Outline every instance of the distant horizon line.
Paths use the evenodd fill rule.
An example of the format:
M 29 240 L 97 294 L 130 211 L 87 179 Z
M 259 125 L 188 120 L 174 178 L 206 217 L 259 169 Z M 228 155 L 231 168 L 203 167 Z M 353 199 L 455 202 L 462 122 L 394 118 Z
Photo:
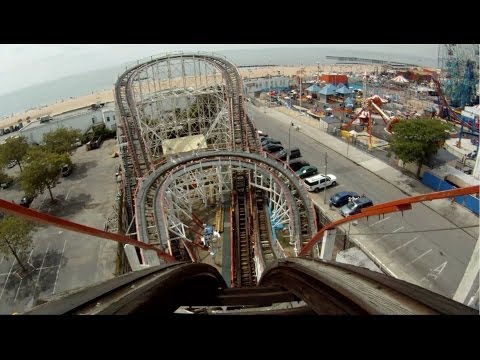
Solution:
M 159 57 L 175 53 L 189 53 L 193 54 L 198 53 L 211 53 L 221 55 L 223 51 L 227 53 L 232 52 L 246 51 L 255 52 L 269 50 L 284 50 L 288 47 L 282 47 L 279 44 L 279 47 L 263 48 L 258 49 L 246 48 L 242 48 L 218 50 L 210 52 L 206 51 L 168 51 L 147 56 L 140 57 L 134 60 L 125 61 L 115 64 L 113 64 L 71 74 L 48 80 L 44 80 L 0 93 L 0 96 L 9 95 L 31 87 L 39 86 L 66 79 L 80 76 L 98 71 L 112 70 L 116 68 L 120 71 L 141 61 L 154 57 Z M 345 53 L 349 49 L 331 47 L 319 48 L 315 47 L 315 43 L 310 46 L 292 46 L 289 48 L 301 49 L 324 50 L 322 51 L 335 50 Z M 412 55 L 396 53 L 389 55 L 391 58 L 407 56 L 408 57 L 415 56 L 424 60 L 430 60 L 434 61 L 436 57 L 429 57 L 411 54 Z M 261 66 L 302 66 L 317 65 L 318 62 L 308 64 L 300 62 L 295 64 L 286 64 L 282 65 L 278 64 L 274 65 L 267 64 Z M 319 64 L 326 65 L 330 65 L 328 62 L 328 57 L 333 55 L 322 55 L 322 60 Z M 373 54 L 382 54 L 382 51 L 364 50 L 365 52 Z M 255 67 L 255 65 L 237 65 L 237 67 Z M 391 62 L 405 63 L 406 62 L 390 60 L 388 61 Z M 358 49 L 356 50 L 352 50 L 352 53 L 357 53 Z M 116 80 L 114 77 L 112 84 L 113 85 Z M 418 64 L 414 66 L 426 66 Z M 382 60 L 372 58 L 371 60 Z

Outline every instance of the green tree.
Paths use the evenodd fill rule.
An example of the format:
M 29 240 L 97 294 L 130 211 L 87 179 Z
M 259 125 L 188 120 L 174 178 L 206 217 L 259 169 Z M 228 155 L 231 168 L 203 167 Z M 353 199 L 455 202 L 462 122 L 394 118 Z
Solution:
M 81 136 L 81 131 L 76 129 L 59 128 L 46 133 L 43 136 L 43 142 L 45 143 L 45 147 L 47 151 L 59 154 L 72 154 L 76 149 L 75 143 Z
M 393 126 L 393 132 L 390 143 L 389 153 L 393 152 L 399 158 L 406 163 L 414 162 L 418 165 L 417 176 L 419 178 L 422 164 L 431 159 L 443 145 L 444 141 L 449 138 L 449 134 L 450 126 L 440 121 L 433 119 L 424 119 L 414 119 L 401 121 Z
M 0 146 L 0 163 L 4 166 L 13 160 L 17 161 L 21 171 L 23 170 L 21 164 L 21 163 L 29 148 L 26 138 L 22 136 L 13 137 L 6 139 L 5 143 Z
M 20 181 L 22 189 L 29 195 L 36 196 L 41 193 L 46 189 L 48 189 L 52 202 L 54 199 L 51 190 L 56 184 L 61 174 L 61 169 L 63 165 L 71 165 L 72 163 L 68 154 L 60 154 L 49 152 L 42 148 L 32 148 L 28 153 L 28 162 L 27 162 L 24 170 L 20 176 Z
M 24 270 L 26 270 L 25 266 L 20 259 L 19 253 L 28 250 L 32 242 L 32 235 L 31 233 L 34 227 L 33 224 L 18 217 L 6 215 L 0 222 L 0 253 L 3 253 L 7 258 L 10 254 L 13 254 L 17 261 Z

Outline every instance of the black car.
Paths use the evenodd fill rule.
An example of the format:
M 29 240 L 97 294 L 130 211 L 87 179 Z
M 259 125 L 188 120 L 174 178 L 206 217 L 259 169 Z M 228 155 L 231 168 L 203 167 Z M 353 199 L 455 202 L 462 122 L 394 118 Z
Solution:
M 359 196 L 356 192 L 350 191 L 343 191 L 337 193 L 332 196 L 331 197 L 329 203 L 334 206 L 336 207 L 340 207 L 348 203 L 349 198 L 358 198 Z
M 20 201 L 20 205 L 24 207 L 29 208 L 34 199 L 34 197 L 27 195 L 25 195 Z
M 270 153 L 275 152 L 277 152 L 283 149 L 283 146 L 280 144 L 265 144 L 267 145 L 263 145 L 263 150 Z
M 298 158 L 302 156 L 299 148 L 297 147 L 292 147 L 290 151 L 290 159 L 293 159 Z M 286 160 L 287 156 L 287 153 L 288 149 L 284 149 L 274 154 L 274 156 L 281 160 Z
M 303 167 L 308 166 L 311 164 L 306 161 L 301 159 L 293 159 L 295 160 L 290 160 L 289 164 L 290 168 L 294 171 L 296 171 L 302 168 Z
M 71 174 L 72 170 L 72 167 L 70 165 L 66 164 L 67 165 L 63 165 L 61 171 L 62 176 L 65 177 Z
M 0 187 L 1 189 L 5 189 L 12 185 L 13 181 L 13 179 L 9 177 L 7 177 L 0 182 Z
M 261 143 L 262 145 L 271 144 L 281 144 L 281 142 L 280 140 L 269 137 L 264 137 L 261 139 Z

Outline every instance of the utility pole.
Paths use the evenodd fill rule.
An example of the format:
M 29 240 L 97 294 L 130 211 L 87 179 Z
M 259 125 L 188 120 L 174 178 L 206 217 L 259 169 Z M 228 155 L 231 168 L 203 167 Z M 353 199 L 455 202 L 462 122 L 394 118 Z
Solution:
M 349 136 L 347 138 L 347 158 L 349 154 L 349 146 L 351 138 L 351 137 L 350 133 Z
M 302 76 L 301 78 L 302 73 L 300 71 L 300 84 L 299 99 L 299 104 L 301 108 L 302 105 Z
M 289 127 L 288 138 L 288 143 L 287 156 L 286 161 L 288 166 L 290 159 L 290 140 L 291 136 L 290 138 L 291 129 L 294 125 L 294 124 L 292 121 Z
M 327 151 L 325 154 L 325 176 L 327 176 Z M 324 204 L 326 204 L 326 189 L 327 187 L 325 182 L 324 191 Z
M 317 61 L 317 85 L 320 83 L 319 78 L 319 74 L 320 76 L 319 71 L 319 66 L 320 62 Z

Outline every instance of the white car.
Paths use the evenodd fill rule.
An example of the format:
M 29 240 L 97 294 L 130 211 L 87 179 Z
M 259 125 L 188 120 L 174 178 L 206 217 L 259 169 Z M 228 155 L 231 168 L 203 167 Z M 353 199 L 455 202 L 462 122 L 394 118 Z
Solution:
M 311 177 L 305 179 L 304 182 L 306 186 L 308 191 L 313 192 L 318 192 L 322 189 L 326 187 L 333 186 L 335 186 L 337 182 L 336 181 L 337 179 L 335 175 L 331 174 L 318 174 Z

